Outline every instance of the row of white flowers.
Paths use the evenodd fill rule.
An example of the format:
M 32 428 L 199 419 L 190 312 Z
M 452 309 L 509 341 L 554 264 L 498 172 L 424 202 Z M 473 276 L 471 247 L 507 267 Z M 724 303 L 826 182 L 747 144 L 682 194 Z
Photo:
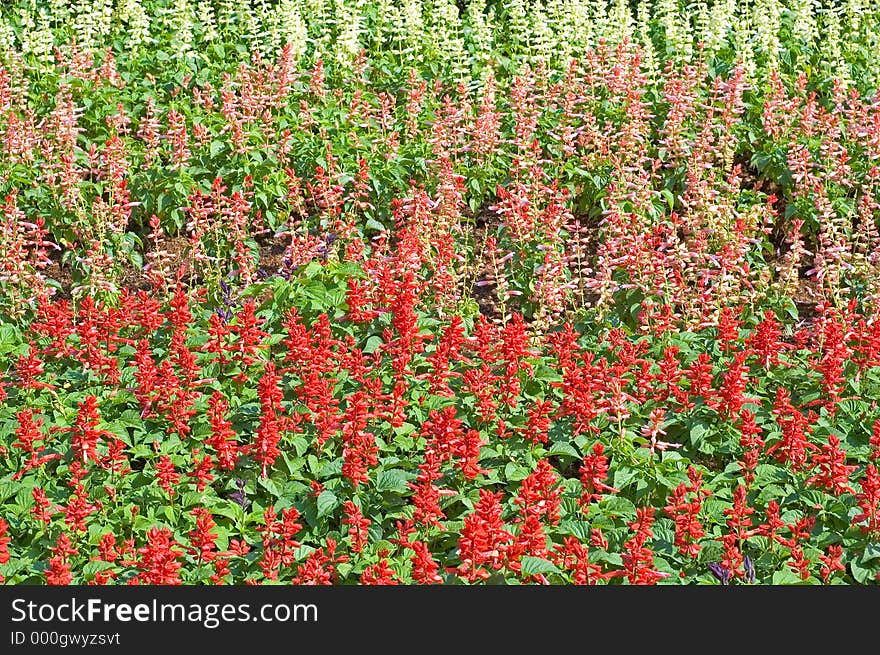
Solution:
M 872 80 L 880 78 L 880 0 L 558 0 L 224 0 L 19 0 L 0 4 L 0 49 L 29 57 L 37 64 L 51 62 L 53 48 L 75 38 L 81 45 L 104 47 L 121 38 L 129 51 L 136 52 L 164 40 L 176 57 L 191 57 L 207 44 L 233 38 L 266 56 L 290 43 L 296 55 L 313 54 L 343 65 L 350 63 L 361 49 L 378 49 L 412 63 L 435 61 L 463 79 L 487 70 L 486 62 L 544 62 L 560 66 L 603 39 L 614 44 L 626 39 L 646 46 L 646 68 L 653 74 L 669 56 L 682 61 L 694 56 L 700 44 L 707 55 L 723 54 L 742 60 L 750 76 L 760 75 L 783 59 L 818 62 L 836 76 L 849 79 L 856 61 Z

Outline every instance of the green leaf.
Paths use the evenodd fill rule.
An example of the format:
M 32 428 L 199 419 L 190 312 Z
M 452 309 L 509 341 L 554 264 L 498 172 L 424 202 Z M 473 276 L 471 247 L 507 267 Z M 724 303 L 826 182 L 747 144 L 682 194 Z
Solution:
M 690 434 L 690 441 L 693 446 L 699 449 L 703 443 L 707 434 L 709 431 L 706 425 L 702 423 L 696 423 L 691 427 Z
M 197 506 L 201 504 L 203 498 L 203 494 L 198 492 L 194 492 L 190 491 L 182 494 L 180 502 L 181 506 L 186 507 L 190 507 Z
M 563 455 L 578 459 L 582 456 L 577 451 L 570 443 L 563 441 L 554 442 L 551 448 L 548 452 L 548 455 Z
M 374 218 L 371 217 L 367 219 L 365 225 L 365 229 L 370 230 L 383 231 L 385 230 L 385 226 Z
M 847 399 L 840 402 L 838 406 L 843 412 L 853 417 L 860 417 L 868 411 L 869 407 L 864 401 L 849 399 Z M 853 378 L 850 382 L 854 382 Z M 857 392 L 859 390 L 853 389 Z
M 560 569 L 551 562 L 547 560 L 540 558 L 528 556 L 524 556 L 521 561 L 521 571 L 524 576 L 555 574 L 561 573 Z
M 92 576 L 97 573 L 104 571 L 113 567 L 112 563 L 100 560 L 92 560 L 82 565 L 81 572 L 83 576 Z
M 589 522 L 578 520 L 571 520 L 567 521 L 563 521 L 560 525 L 561 531 L 566 532 L 577 538 L 581 541 L 589 541 L 591 534 L 591 526 Z
M 15 495 L 21 485 L 17 482 L 4 482 L 0 484 L 0 501 L 4 501 L 9 498 Z
M 339 504 L 338 498 L 336 496 L 331 490 L 324 490 L 318 496 L 317 501 L 318 517 L 320 518 L 330 514 Z
M 599 504 L 606 514 L 628 518 L 634 518 L 636 515 L 636 507 L 631 501 L 623 497 L 614 495 L 605 497 Z
M 674 209 L 675 203 L 675 199 L 673 193 L 668 189 L 662 189 L 660 193 L 666 201 L 668 208 L 670 212 Z
M 867 546 L 861 559 L 862 562 L 867 562 L 874 559 L 880 558 L 880 543 L 874 542 L 870 542 Z
M 243 508 L 234 502 L 222 500 L 216 504 L 209 506 L 213 515 L 225 517 L 237 522 L 244 520 L 245 516 Z
M 408 483 L 411 476 L 404 471 L 399 469 L 391 469 L 382 471 L 378 474 L 376 482 L 376 489 L 379 491 L 387 491 L 404 494 L 409 491 Z
M 511 462 L 506 465 L 504 470 L 505 478 L 509 481 L 519 481 L 528 477 L 531 471 L 527 468 L 519 465 L 513 462 Z
M 793 571 L 787 566 L 783 566 L 785 567 L 773 573 L 772 580 L 772 585 L 797 585 L 810 584 L 806 581 L 802 580 L 800 576 Z
M 850 569 L 855 580 L 860 584 L 867 584 L 875 581 L 876 569 L 875 567 L 866 566 L 863 562 L 859 561 L 859 558 L 855 558 L 850 561 Z
M 283 494 L 275 482 L 270 479 L 259 478 L 258 483 L 267 491 L 273 496 L 279 497 Z
M 297 457 L 300 458 L 308 452 L 309 442 L 304 436 L 298 435 L 291 440 L 291 442 L 295 448 Z
M 614 479 L 613 486 L 618 489 L 621 490 L 631 483 L 639 474 L 638 470 L 627 467 L 622 467 L 614 472 Z
M 362 350 L 364 354 L 371 354 L 377 350 L 383 343 L 382 337 L 377 335 L 373 335 L 368 338 L 365 345 Z
M 393 428 L 395 435 L 403 437 L 411 434 L 416 431 L 416 426 L 410 423 L 406 422 L 401 425 L 401 426 Z

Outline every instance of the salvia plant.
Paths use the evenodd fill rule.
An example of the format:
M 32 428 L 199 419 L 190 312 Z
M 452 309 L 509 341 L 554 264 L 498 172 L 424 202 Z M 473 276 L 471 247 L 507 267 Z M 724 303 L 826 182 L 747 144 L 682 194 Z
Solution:
M 639 1 L 229 0 L 18 0 L 0 9 L 0 580 L 13 584 L 867 584 L 880 580 L 880 58 L 880 4 L 871 0 Z

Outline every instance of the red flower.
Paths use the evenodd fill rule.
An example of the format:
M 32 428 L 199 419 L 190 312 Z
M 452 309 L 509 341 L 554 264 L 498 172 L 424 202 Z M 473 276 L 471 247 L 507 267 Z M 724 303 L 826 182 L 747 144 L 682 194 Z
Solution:
M 722 352 L 731 352 L 739 340 L 739 332 L 740 322 L 733 309 L 729 307 L 724 307 L 721 313 L 718 322 L 718 339 Z
M 465 517 L 459 540 L 459 555 L 461 563 L 457 570 L 458 574 L 473 582 L 480 578 L 484 579 L 490 577 L 490 571 L 502 568 L 505 560 L 505 550 L 514 537 L 504 527 L 504 522 L 501 517 L 502 513 L 501 501 L 503 497 L 502 492 L 493 493 L 486 489 L 480 489 L 480 497 L 475 507 L 474 512 Z
M 228 361 L 226 354 L 230 347 L 228 336 L 233 333 L 227 322 L 218 312 L 213 312 L 209 320 L 210 324 L 208 331 L 208 340 L 204 347 L 205 351 L 217 355 L 217 361 L 221 366 Z
M 193 458 L 196 465 L 193 471 L 187 473 L 188 477 L 193 478 L 198 492 L 204 491 L 205 487 L 214 480 L 214 476 L 211 472 L 214 467 L 213 458 L 208 453 L 200 459 L 195 458 L 197 451 L 193 452 Z
M 840 439 L 833 434 L 828 436 L 828 442 L 818 453 L 814 454 L 811 463 L 814 468 L 819 468 L 818 472 L 806 480 L 805 485 L 819 487 L 835 495 L 840 495 L 844 493 L 855 493 L 849 484 L 849 475 L 859 467 L 846 465 L 846 452 L 839 447 Z
M 368 541 L 368 529 L 372 522 L 363 516 L 359 507 L 353 502 L 349 500 L 344 503 L 345 517 L 341 523 L 349 526 L 348 533 L 352 541 L 351 551 L 359 554 Z
M 37 310 L 37 319 L 30 325 L 34 335 L 51 338 L 51 343 L 43 351 L 46 356 L 62 357 L 68 354 L 69 349 L 66 344 L 67 338 L 76 332 L 73 323 L 73 316 L 68 301 L 64 300 L 50 301 L 44 299 L 39 302 Z
M 73 578 L 71 573 L 70 566 L 61 556 L 54 556 L 49 559 L 49 567 L 45 573 L 45 577 L 47 585 L 57 585 L 62 586 L 70 584 Z
M 517 497 L 514 499 L 514 503 L 521 506 L 524 517 L 534 516 L 550 524 L 558 524 L 562 489 L 559 485 L 559 478 L 548 461 L 543 459 L 538 462 L 534 471 L 522 481 Z
M 682 554 L 693 558 L 697 557 L 701 549 L 698 540 L 705 535 L 705 531 L 698 517 L 702 507 L 702 500 L 709 496 L 710 492 L 702 487 L 702 474 L 690 466 L 688 473 L 690 484 L 681 483 L 673 492 L 664 511 L 675 523 L 675 533 L 674 544 Z
M 686 376 L 690 384 L 689 393 L 692 400 L 695 397 L 702 397 L 704 401 L 708 401 L 713 398 L 713 365 L 710 356 L 706 353 L 700 353 L 687 369 Z
M 610 577 L 625 576 L 631 584 L 652 585 L 661 579 L 670 575 L 654 569 L 654 553 L 647 543 L 654 535 L 652 528 L 654 520 L 654 508 L 650 507 L 637 508 L 637 519 L 627 525 L 636 533 L 624 544 L 624 550 L 621 556 L 623 563 L 622 571 L 615 572 Z
M 800 576 L 802 580 L 807 580 L 810 576 L 809 567 L 812 561 L 805 557 L 802 548 L 799 544 L 795 543 L 790 547 L 790 559 L 788 562 L 788 566 L 796 573 Z
M 452 316 L 449 324 L 444 330 L 438 341 L 434 352 L 425 359 L 433 366 L 429 377 L 430 383 L 430 393 L 453 398 L 455 394 L 448 384 L 449 380 L 461 374 L 449 370 L 451 363 L 461 357 L 460 350 L 465 342 L 463 322 L 460 316 Z
M 601 412 L 598 403 L 598 395 L 604 386 L 604 379 L 607 373 L 607 362 L 602 360 L 594 364 L 595 356 L 592 352 L 583 355 L 583 364 L 579 366 L 563 367 L 563 380 L 561 384 L 564 395 L 560 410 L 560 415 L 573 417 L 575 436 L 584 432 L 598 432 L 598 428 L 590 424 Z M 568 357 L 563 353 L 560 365 Z
M 116 562 L 120 555 L 117 549 L 116 538 L 114 534 L 112 532 L 103 534 L 98 544 L 98 549 L 101 561 L 112 562 L 110 563 Z
M 400 583 L 395 577 L 394 571 L 390 567 L 384 556 L 377 564 L 371 565 L 366 567 L 361 575 L 360 580 L 361 584 L 366 585 L 396 585 Z
M 9 529 L 9 525 L 4 519 L 0 518 L 0 565 L 8 563 L 10 560 L 10 554 L 8 549 L 8 545 L 11 541 L 11 537 L 8 536 Z M 0 582 L 4 581 L 2 576 L 0 576 Z
M 501 381 L 501 398 L 503 403 L 512 408 L 517 406 L 521 383 L 519 376 L 520 371 L 531 373 L 532 365 L 524 359 L 530 355 L 528 344 L 528 336 L 525 323 L 521 314 L 515 312 L 502 328 L 502 341 L 500 345 L 500 355 L 505 364 L 504 375 Z
M 424 461 L 420 464 L 418 476 L 415 482 L 410 482 L 409 487 L 414 491 L 412 502 L 414 507 L 413 520 L 426 526 L 440 526 L 440 520 L 444 519 L 445 515 L 439 504 L 440 494 L 439 489 L 434 483 L 443 477 L 440 469 L 442 462 L 441 457 L 432 449 L 425 450 Z
M 527 422 L 524 434 L 525 439 L 535 444 L 546 443 L 548 438 L 548 431 L 552 424 L 552 420 L 550 417 L 555 407 L 553 401 L 536 399 L 527 411 Z
M 519 526 L 514 542 L 504 548 L 506 564 L 511 571 L 517 572 L 522 575 L 525 582 L 537 582 L 541 584 L 549 584 L 544 574 L 528 575 L 523 575 L 521 559 L 525 556 L 547 559 L 551 556 L 547 546 L 548 538 L 540 518 L 534 514 L 530 514 L 523 519 L 518 519 L 514 522 Z
M 20 386 L 26 389 L 50 389 L 55 388 L 50 384 L 37 379 L 45 373 L 43 363 L 39 358 L 36 353 L 32 351 L 27 356 L 19 355 L 15 367 L 15 371 L 18 377 Z
M 472 394 L 476 399 L 476 411 L 481 422 L 490 423 L 496 418 L 496 411 L 499 403 L 495 400 L 498 394 L 495 384 L 503 378 L 493 373 L 490 365 L 484 362 L 479 367 L 466 370 L 463 375 L 464 384 L 462 392 L 466 394 Z
M 280 567 L 291 565 L 295 559 L 295 552 L 302 544 L 294 538 L 302 529 L 302 525 L 299 521 L 300 516 L 298 510 L 292 507 L 282 510 L 282 517 L 280 522 L 273 506 L 269 506 L 264 511 L 263 517 L 265 526 L 257 527 L 257 531 L 262 533 L 263 552 L 259 564 L 266 577 L 271 580 L 277 579 Z
M 335 556 L 336 542 L 328 538 L 325 548 L 316 549 L 309 555 L 305 563 L 297 566 L 297 574 L 292 580 L 293 585 L 333 585 L 336 573 L 334 565 L 348 560 L 346 555 Z
M 754 479 L 754 476 L 764 443 L 760 436 L 761 432 L 761 428 L 755 423 L 755 415 L 747 410 L 741 410 L 739 430 L 741 435 L 740 440 L 740 445 L 744 452 L 742 457 L 741 468 L 743 472 L 746 485 L 750 485 Z
M 811 431 L 810 422 L 812 416 L 805 416 L 791 404 L 789 391 L 781 386 L 777 390 L 773 413 L 782 431 L 782 437 L 767 449 L 766 455 L 774 455 L 776 460 L 789 465 L 793 471 L 802 470 L 806 465 L 808 451 L 818 450 L 817 446 L 808 441 L 807 436 Z
M 863 532 L 874 534 L 880 533 L 880 511 L 877 506 L 880 502 L 880 475 L 874 464 L 868 464 L 864 476 L 860 481 L 862 491 L 856 497 L 861 512 L 851 518 L 851 525 L 860 527 Z
M 619 493 L 619 490 L 606 484 L 605 481 L 608 476 L 609 462 L 608 458 L 604 453 L 604 445 L 598 442 L 593 445 L 592 452 L 584 457 L 580 472 L 581 482 L 584 488 L 584 493 L 581 498 L 581 504 L 586 508 L 592 501 L 601 499 L 602 494 L 596 492 L 604 492 Z
M 748 368 L 745 363 L 748 354 L 743 351 L 735 354 L 734 359 L 729 365 L 728 370 L 724 373 L 718 395 L 721 401 L 719 409 L 725 416 L 732 417 L 738 415 L 743 404 L 748 401 L 743 394 L 746 388 Z
M 97 447 L 98 441 L 103 437 L 116 437 L 111 432 L 97 428 L 101 418 L 99 413 L 97 397 L 89 394 L 84 401 L 79 404 L 77 416 L 74 426 L 65 430 L 71 433 L 71 445 L 76 457 L 85 463 L 91 460 L 99 462 Z
M 562 546 L 557 546 L 555 561 L 560 568 L 570 571 L 572 575 L 572 583 L 578 585 L 596 585 L 601 578 L 601 566 L 589 562 L 589 548 L 582 544 L 574 537 L 569 536 L 564 538 Z
M 410 558 L 413 566 L 412 571 L 412 576 L 414 581 L 419 584 L 437 584 L 442 582 L 442 579 L 438 573 L 439 566 L 432 556 L 427 544 L 421 541 L 415 540 L 410 545 L 415 554 Z
M 59 508 L 53 507 L 44 490 L 38 487 L 34 487 L 32 494 L 34 501 L 34 506 L 31 510 L 31 514 L 36 520 L 48 525 L 54 513 Z
M 463 422 L 456 417 L 457 410 L 455 406 L 449 406 L 441 410 L 431 410 L 428 419 L 422 424 L 421 435 L 428 440 L 428 447 L 437 453 L 443 461 L 447 461 L 459 447 L 463 433 Z
M 342 430 L 343 434 L 343 460 L 342 474 L 355 488 L 360 484 L 370 482 L 369 469 L 378 464 L 379 447 L 372 432 L 366 431 L 367 424 L 372 415 L 366 410 L 367 404 L 365 393 L 358 391 L 349 398 Z
M 213 561 L 214 573 L 210 576 L 210 580 L 213 585 L 221 585 L 227 583 L 227 579 L 231 574 L 229 566 L 229 559 L 221 554 L 218 554 Z
M 773 311 L 767 309 L 764 314 L 764 319 L 756 327 L 755 331 L 746 339 L 746 343 L 759 358 L 763 367 L 767 369 L 779 364 L 779 354 L 785 346 L 780 340 L 781 332 L 779 323 Z
M 724 548 L 724 555 L 721 561 L 721 566 L 733 576 L 743 576 L 742 566 L 744 559 L 740 549 L 743 541 L 758 533 L 758 529 L 751 529 L 752 522 L 750 516 L 755 510 L 747 504 L 747 488 L 743 485 L 739 485 L 733 493 L 733 506 L 723 511 L 727 518 L 727 527 L 729 532 L 721 537 Z
M 205 444 L 213 448 L 217 454 L 217 463 L 219 468 L 225 470 L 233 470 L 238 457 L 238 449 L 235 432 L 232 428 L 232 423 L 225 418 L 228 411 L 228 404 L 220 391 L 213 393 L 209 400 L 208 418 L 211 428 L 211 436 L 205 440 Z
M 88 493 L 85 487 L 82 483 L 76 483 L 74 492 L 69 499 L 67 505 L 64 509 L 65 518 L 65 522 L 71 530 L 75 531 L 84 532 L 87 530 L 86 521 L 90 515 L 101 509 L 101 503 L 97 502 L 90 502 L 88 499 Z
M 819 328 L 821 333 L 822 353 L 816 368 L 823 376 L 822 385 L 827 397 L 825 404 L 831 411 L 840 397 L 840 393 L 846 381 L 844 374 L 845 364 L 851 353 L 851 349 L 847 346 L 848 331 L 843 323 L 845 319 L 836 312 L 829 310 L 823 313 Z
M 140 556 L 137 565 L 140 570 L 135 579 L 136 583 L 152 585 L 178 585 L 182 583 L 179 574 L 182 564 L 179 559 L 184 553 L 176 547 L 180 545 L 174 540 L 172 532 L 166 528 L 151 527 L 147 534 L 147 544 L 136 551 Z
M 29 455 L 28 459 L 22 464 L 13 476 L 13 480 L 23 476 L 26 472 L 53 460 L 62 458 L 62 454 L 56 453 L 44 455 L 45 446 L 37 446 L 37 441 L 45 441 L 45 437 L 41 430 L 43 418 L 34 414 L 32 410 L 26 409 L 16 414 L 18 425 L 15 431 L 16 439 L 12 446 L 21 450 Z
M 869 441 L 872 450 L 871 451 L 870 458 L 875 461 L 880 459 L 880 419 L 874 422 L 872 429 L 872 434 Z
M 766 507 L 765 512 L 767 519 L 765 523 L 760 525 L 757 529 L 757 533 L 776 541 L 783 542 L 783 538 L 779 537 L 776 532 L 786 524 L 780 519 L 780 507 L 777 501 L 770 501 Z
M 679 366 L 679 347 L 672 346 L 664 349 L 662 358 L 656 363 L 660 371 L 655 375 L 651 376 L 653 380 L 661 384 L 655 392 L 655 400 L 659 403 L 666 403 L 670 397 L 686 405 L 688 401 L 688 394 L 678 385 L 683 376 Z
M 161 455 L 155 466 L 155 474 L 160 486 L 167 494 L 169 499 L 173 499 L 175 493 L 175 486 L 179 483 L 180 475 L 176 470 L 170 456 L 166 455 Z
M 348 292 L 346 296 L 347 316 L 350 321 L 357 323 L 368 323 L 381 313 L 371 308 L 372 300 L 372 295 L 370 292 L 372 287 L 369 281 L 363 281 L 352 278 L 347 281 Z
M 823 581 L 828 584 L 835 571 L 846 572 L 846 566 L 840 561 L 843 553 L 843 548 L 839 543 L 828 547 L 825 554 L 818 556 L 823 565 L 820 570 Z
M 78 550 L 74 548 L 69 538 L 65 533 L 61 533 L 57 541 L 55 546 L 50 549 L 53 554 L 49 561 L 49 567 L 45 573 L 46 581 L 48 585 L 69 585 L 72 581 L 73 577 L 71 571 L 69 560 L 72 556 L 78 554 Z
M 211 562 L 217 555 L 216 539 L 218 538 L 218 534 L 212 530 L 217 527 L 212 517 L 211 512 L 204 508 L 198 507 L 190 512 L 196 519 L 196 525 L 194 529 L 188 533 L 191 546 L 188 550 L 191 553 L 197 554 L 199 563 L 204 562 Z
M 262 340 L 270 335 L 258 327 L 265 321 L 256 317 L 256 303 L 252 298 L 248 298 L 235 318 L 235 322 L 230 327 L 231 332 L 237 336 L 236 347 L 236 355 L 243 366 L 247 366 L 258 360 L 256 356 L 262 344 Z
M 458 442 L 455 449 L 455 453 L 458 459 L 457 464 L 464 476 L 468 480 L 474 480 L 480 473 L 487 473 L 487 470 L 479 466 L 479 462 L 481 454 L 481 447 L 486 443 L 483 439 L 479 431 L 471 429 L 466 431 L 462 437 Z
M 276 373 L 274 362 L 268 362 L 258 385 L 258 391 L 261 407 L 261 416 L 255 442 L 248 449 L 253 455 L 257 463 L 261 465 L 261 476 L 266 479 L 268 468 L 272 466 L 280 453 L 279 445 L 282 431 L 288 431 L 293 429 L 298 421 L 299 414 L 296 421 L 284 415 L 282 405 L 283 393 L 280 387 L 281 376 Z

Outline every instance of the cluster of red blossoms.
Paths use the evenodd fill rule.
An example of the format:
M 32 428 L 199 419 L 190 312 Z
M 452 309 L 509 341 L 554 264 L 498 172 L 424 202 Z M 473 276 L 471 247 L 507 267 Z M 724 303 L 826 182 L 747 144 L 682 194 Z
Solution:
M 386 62 L 360 53 L 344 69 L 318 58 L 302 66 L 292 45 L 232 67 L 205 59 L 175 82 L 118 69 L 112 49 L 97 57 L 74 44 L 54 51 L 53 74 L 38 75 L 14 56 L 0 70 L 0 582 L 59 584 L 489 584 L 867 583 L 880 577 L 880 283 L 880 238 L 875 221 L 880 182 L 880 101 L 838 80 L 783 79 L 774 68 L 757 89 L 745 61 L 717 69 L 700 46 L 689 61 L 649 70 L 643 48 L 603 42 L 558 70 L 540 62 L 512 72 L 488 71 L 475 86 L 412 70 L 388 77 Z
M 872 389 L 878 332 L 852 305 L 843 312 L 820 307 L 816 329 L 791 330 L 772 315 L 725 314 L 727 326 L 694 332 L 690 340 L 664 345 L 614 329 L 584 336 L 569 325 L 546 334 L 535 333 L 517 314 L 499 327 L 479 316 L 470 326 L 457 316 L 429 327 L 410 317 L 413 303 L 371 288 L 375 317 L 330 316 L 291 306 L 278 313 L 277 296 L 243 299 L 219 322 L 209 299 L 177 287 L 165 302 L 139 292 L 117 306 L 91 301 L 77 312 L 64 300 L 42 302 L 31 326 L 28 350 L 6 373 L 3 384 L 11 437 L 4 447 L 5 473 L 14 497 L 0 526 L 0 564 L 7 580 L 136 584 L 293 582 L 382 584 L 515 579 L 525 583 L 649 584 L 721 578 L 727 583 L 786 576 L 826 582 L 875 575 L 862 549 L 880 534 L 880 418 L 875 407 L 851 392 L 845 381 L 855 377 Z M 829 352 L 846 352 L 846 360 L 828 368 Z M 51 410 L 58 400 L 72 409 L 59 415 Z M 787 492 L 793 482 L 805 493 Z

